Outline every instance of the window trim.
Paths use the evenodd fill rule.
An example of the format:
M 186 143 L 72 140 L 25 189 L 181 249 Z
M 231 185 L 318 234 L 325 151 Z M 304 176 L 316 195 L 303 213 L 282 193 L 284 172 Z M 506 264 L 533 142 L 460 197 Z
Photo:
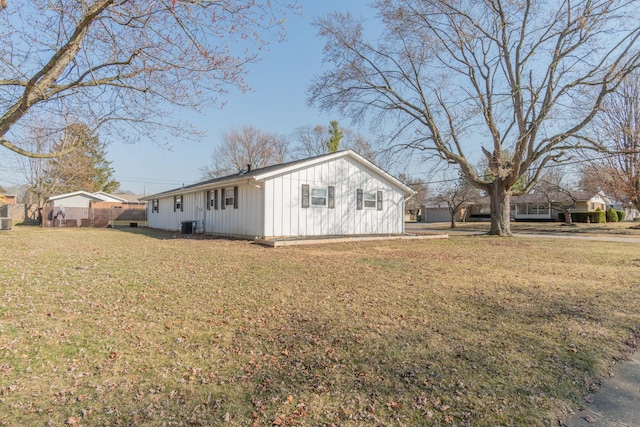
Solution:
M 229 206 L 234 206 L 235 200 L 234 193 L 234 189 L 232 188 L 225 188 L 224 191 L 223 199 L 225 208 Z M 231 197 L 227 197 L 227 193 L 231 192 Z
M 174 212 L 177 212 L 178 210 L 181 212 L 185 211 L 184 210 L 184 204 L 183 195 L 175 195 L 174 198 Z

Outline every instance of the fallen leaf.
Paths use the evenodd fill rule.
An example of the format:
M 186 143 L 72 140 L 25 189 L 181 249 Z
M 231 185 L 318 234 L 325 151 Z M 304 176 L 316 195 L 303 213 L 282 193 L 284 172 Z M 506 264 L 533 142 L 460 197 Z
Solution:
M 596 423 L 597 421 L 597 420 L 589 415 L 586 415 L 582 418 L 584 418 L 584 420 L 591 424 Z

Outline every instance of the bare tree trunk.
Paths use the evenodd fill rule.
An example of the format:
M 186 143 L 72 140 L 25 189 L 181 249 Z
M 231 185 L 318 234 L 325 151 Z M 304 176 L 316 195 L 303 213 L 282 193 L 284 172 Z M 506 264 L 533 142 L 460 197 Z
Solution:
M 565 224 L 569 225 L 573 225 L 572 220 L 571 212 L 570 208 L 565 208 L 564 210 L 565 220 Z
M 510 202 L 511 192 L 506 187 L 503 181 L 496 179 L 491 185 L 490 190 L 491 214 L 491 227 L 488 234 L 499 236 L 511 236 L 510 223 Z
M 453 212 L 455 213 L 451 213 L 451 227 L 452 229 L 456 228 L 456 224 L 455 215 L 457 213 Z

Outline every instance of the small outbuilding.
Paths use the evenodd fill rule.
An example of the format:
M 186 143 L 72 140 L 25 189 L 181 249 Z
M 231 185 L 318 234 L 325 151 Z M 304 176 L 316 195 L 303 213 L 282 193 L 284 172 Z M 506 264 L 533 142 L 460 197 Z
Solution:
M 378 234 L 397 235 L 404 233 L 404 215 L 405 201 L 415 193 L 411 188 L 355 152 L 347 150 L 258 169 L 251 169 L 250 165 L 239 173 L 198 183 L 141 198 L 148 202 L 147 220 L 149 227 L 186 233 L 202 233 L 247 238 L 264 238 L 322 236 L 374 235 Z

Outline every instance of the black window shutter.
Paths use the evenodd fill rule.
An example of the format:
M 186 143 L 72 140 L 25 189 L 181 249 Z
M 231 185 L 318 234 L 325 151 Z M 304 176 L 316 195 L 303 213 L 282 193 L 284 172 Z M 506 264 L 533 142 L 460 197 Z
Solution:
M 302 184 L 302 200 L 301 207 L 304 208 L 308 208 L 309 206 L 309 198 L 310 192 L 309 185 L 307 184 Z
M 239 191 L 238 190 L 238 186 L 234 186 L 233 191 L 234 189 L 234 209 L 238 209 L 238 195 Z
M 211 208 L 211 192 L 209 189 L 206 193 L 206 198 L 207 210 L 210 210 Z
M 225 188 L 223 188 L 220 190 L 221 194 L 221 200 L 220 207 L 221 209 L 225 209 L 226 201 L 226 197 Z
M 382 195 L 383 197 L 382 191 L 377 191 L 377 210 L 383 210 L 383 204 Z
M 329 186 L 328 189 L 328 208 L 333 209 L 335 206 L 335 190 L 334 186 Z
M 180 209 L 182 213 L 184 210 L 184 198 L 182 194 L 180 197 Z
M 357 189 L 357 210 L 362 210 L 363 208 L 363 190 L 361 189 Z
M 218 210 L 218 191 L 216 188 L 214 191 L 214 210 Z
M 174 206 L 173 204 L 174 209 L 173 209 L 175 213 L 176 211 L 176 206 L 177 200 L 177 196 L 174 196 Z

